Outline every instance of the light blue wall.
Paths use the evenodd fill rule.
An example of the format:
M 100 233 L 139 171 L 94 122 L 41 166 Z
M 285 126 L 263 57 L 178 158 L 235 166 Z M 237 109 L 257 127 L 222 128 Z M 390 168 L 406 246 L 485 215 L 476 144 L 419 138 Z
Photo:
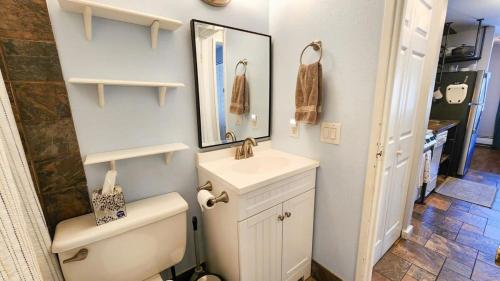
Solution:
M 175 142 L 184 142 L 192 148 L 188 151 L 184 151 L 175 155 L 171 164 L 166 167 L 162 155 L 118 161 L 117 166 L 119 184 L 123 186 L 127 202 L 174 191 L 178 192 L 189 202 L 189 215 L 201 216 L 196 201 L 197 176 L 195 166 L 195 154 L 197 150 L 197 134 L 194 79 L 190 29 L 190 19 L 195 18 L 268 34 L 268 0 L 233 0 L 229 6 L 223 9 L 207 6 L 199 0 L 95 0 L 100 2 L 177 19 L 185 24 L 175 32 L 160 31 L 157 50 L 150 47 L 150 30 L 146 27 L 96 18 L 93 22 L 93 41 L 85 40 L 81 15 L 62 11 L 56 0 L 47 1 L 65 80 L 71 77 L 183 82 L 187 87 L 167 92 L 165 107 L 158 106 L 157 89 L 136 87 L 105 87 L 106 106 L 102 109 L 97 106 L 96 87 L 67 84 L 75 126 L 82 156 L 90 153 Z M 90 190 L 102 184 L 108 165 L 87 166 L 85 170 Z M 194 255 L 191 232 L 189 232 L 187 254 L 178 268 L 180 272 L 194 265 Z
M 239 31 L 228 29 L 226 32 L 226 39 L 227 75 L 227 87 L 226 92 L 228 101 L 226 106 L 228 129 L 235 133 L 237 140 L 243 140 L 247 137 L 263 137 L 268 136 L 269 128 L 269 79 L 270 75 L 269 71 L 270 65 L 269 38 L 264 36 L 257 35 L 249 33 L 243 33 Z M 249 113 L 242 116 L 241 124 L 237 125 L 237 115 L 229 113 L 229 109 L 232 89 L 235 73 L 235 67 L 239 60 L 244 59 L 245 57 L 248 61 L 246 76 L 247 84 L 249 92 L 250 106 Z M 253 113 L 257 116 L 257 128 L 252 127 L 250 118 Z M 243 67 L 239 66 L 238 74 L 242 73 Z
M 271 0 L 270 17 L 270 31 L 273 38 L 273 96 L 273 147 L 317 159 L 321 162 L 317 177 L 317 184 L 313 254 L 314 259 L 344 280 L 353 280 L 354 276 L 366 169 L 374 92 L 384 1 L 362 0 L 337 0 L 321 1 L 299 0 Z M 342 122 L 341 145 L 333 145 L 320 142 L 320 126 L 301 126 L 299 139 L 289 137 L 289 119 L 294 116 L 294 98 L 296 78 L 300 53 L 305 45 L 314 40 L 322 40 L 324 48 L 323 52 L 324 110 L 323 121 Z M 316 57 L 305 54 L 303 62 L 312 62 Z

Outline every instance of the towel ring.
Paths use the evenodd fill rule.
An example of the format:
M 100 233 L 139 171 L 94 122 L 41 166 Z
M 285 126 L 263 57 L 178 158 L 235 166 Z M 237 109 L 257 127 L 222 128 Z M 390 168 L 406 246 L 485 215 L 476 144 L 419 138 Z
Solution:
M 244 74 L 246 74 L 246 72 L 248 61 L 247 59 L 243 59 L 239 61 L 238 62 L 235 68 L 235 75 L 237 75 L 238 66 L 241 64 L 243 65 L 244 69 L 243 75 Z
M 320 62 L 322 58 L 322 41 L 318 40 L 317 40 L 315 41 L 314 41 L 305 46 L 301 53 L 300 58 L 300 64 L 302 64 L 302 59 L 303 55 L 307 48 L 311 47 L 316 51 L 320 50 L 320 56 L 317 62 Z

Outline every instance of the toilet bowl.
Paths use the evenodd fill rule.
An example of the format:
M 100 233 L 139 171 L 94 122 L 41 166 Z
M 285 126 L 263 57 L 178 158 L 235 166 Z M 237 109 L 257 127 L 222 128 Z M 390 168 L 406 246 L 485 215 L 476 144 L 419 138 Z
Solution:
M 184 255 L 186 247 L 187 213 L 188 204 L 177 192 L 149 198 L 127 204 L 127 217 L 97 227 L 93 213 L 60 222 L 57 226 L 52 247 L 52 252 L 57 254 L 66 281 L 116 281 L 134 281 L 155 278 L 159 272 L 180 262 Z

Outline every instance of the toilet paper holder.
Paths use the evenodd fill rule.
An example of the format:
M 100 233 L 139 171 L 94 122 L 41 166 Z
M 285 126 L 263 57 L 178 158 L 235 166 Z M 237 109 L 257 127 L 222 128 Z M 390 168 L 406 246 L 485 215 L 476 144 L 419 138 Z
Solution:
M 209 200 L 207 204 L 210 208 L 211 207 L 216 204 L 220 202 L 227 203 L 229 202 L 229 196 L 227 192 L 226 191 L 222 191 L 221 194 L 213 199 Z
M 210 207 L 220 202 L 227 203 L 229 202 L 229 196 L 227 192 L 226 191 L 222 191 L 221 194 L 213 199 L 209 200 L 207 204 Z M 202 190 L 213 191 L 213 186 L 211 182 L 212 181 L 207 181 L 206 183 L 202 185 L 197 187 L 197 190 L 198 192 Z
M 204 185 L 196 187 L 198 192 L 202 190 L 212 191 L 213 190 L 213 186 L 211 182 L 212 181 L 207 181 Z

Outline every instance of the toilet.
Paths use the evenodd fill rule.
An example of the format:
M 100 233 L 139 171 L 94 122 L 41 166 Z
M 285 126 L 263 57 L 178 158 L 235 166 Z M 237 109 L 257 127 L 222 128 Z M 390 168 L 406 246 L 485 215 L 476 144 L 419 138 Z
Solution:
M 61 222 L 57 225 L 51 251 L 57 255 L 66 281 L 116 281 L 161 280 L 159 272 L 180 262 L 184 255 L 186 248 L 187 215 L 188 203 L 176 192 L 132 202 L 126 205 L 127 217 L 97 227 L 93 213 L 69 219 Z

